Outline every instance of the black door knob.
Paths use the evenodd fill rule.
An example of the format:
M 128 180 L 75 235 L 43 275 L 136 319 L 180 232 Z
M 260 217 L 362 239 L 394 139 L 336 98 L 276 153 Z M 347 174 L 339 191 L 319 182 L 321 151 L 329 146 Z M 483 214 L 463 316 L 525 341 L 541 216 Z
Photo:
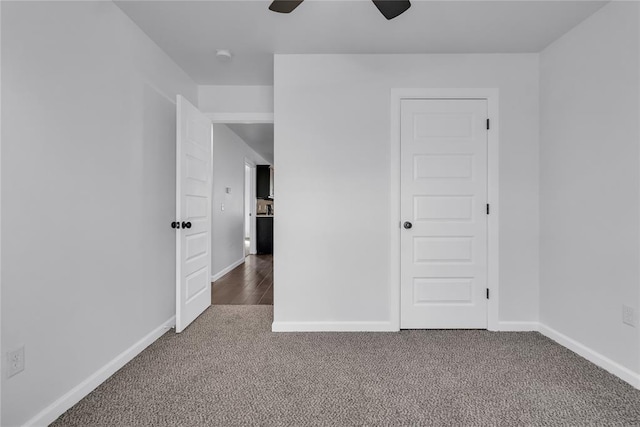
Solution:
M 175 229 L 179 229 L 180 227 L 180 223 L 175 221 L 171 223 L 171 228 Z
M 404 228 L 407 229 L 411 229 L 412 227 L 412 223 L 408 221 L 405 221 L 403 225 Z
M 182 222 L 182 228 L 185 228 L 190 229 L 191 227 L 191 222 Z

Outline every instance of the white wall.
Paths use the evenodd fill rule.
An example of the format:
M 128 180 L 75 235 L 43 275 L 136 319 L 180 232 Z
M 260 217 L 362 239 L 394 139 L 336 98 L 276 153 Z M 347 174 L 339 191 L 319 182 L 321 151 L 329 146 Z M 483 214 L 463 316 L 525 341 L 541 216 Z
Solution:
M 169 226 L 175 214 L 175 95 L 179 93 L 196 103 L 197 86 L 111 2 L 2 2 L 2 244 L 2 349 L 26 345 L 26 371 L 2 382 L 2 425 L 10 426 L 23 424 L 175 314 L 174 279 L 175 233 Z
M 273 97 L 274 91 L 273 86 L 247 86 L 237 85 L 233 86 L 215 85 L 200 85 L 198 89 L 199 107 L 204 113 L 273 113 Z
M 538 321 L 538 54 L 517 55 L 275 55 L 275 162 L 278 172 L 278 215 L 275 220 L 274 252 L 275 270 L 275 322 L 388 322 L 390 318 L 389 296 L 391 280 L 390 275 L 390 89 L 401 87 L 444 88 L 454 87 L 500 88 L 500 321 Z
M 1 357 L 5 354 L 1 338 L 0 339 L 0 426 L 2 423 L 2 389 L 1 385 L 4 379 L 4 357 Z M 2 242 L 2 228 L 0 225 L 0 294 L 2 293 L 2 266 L 1 268 L 2 260 L 1 250 Z M 0 27 L 0 81 L 2 83 L 2 57 L 1 53 L 2 49 L 2 32 Z M 2 130 L 1 124 L 2 120 L 2 112 L 1 101 L 0 103 L 0 152 L 1 152 Z M 0 332 L 2 329 L 2 320 L 1 311 L 2 297 L 0 296 Z M 0 1 L 0 26 L 2 21 L 2 4 Z M 0 224 L 2 223 L 2 218 L 1 199 L 0 202 Z M 1 187 L 1 175 L 2 177 L 1 168 L 1 154 L 0 155 L 0 189 Z M 2 85 L 0 84 L 0 100 L 2 100 Z M 0 200 L 1 198 L 1 190 L 0 192 Z
M 254 151 L 241 139 L 224 124 L 214 124 L 213 165 L 212 232 L 212 266 L 211 270 L 214 277 L 232 265 L 244 259 L 244 196 L 245 158 L 257 164 L 268 164 L 265 160 Z M 226 187 L 231 187 L 231 194 L 226 194 Z M 222 203 L 226 209 L 221 210 Z
M 622 303 L 638 310 L 639 284 L 640 155 L 639 151 L 640 131 L 640 32 L 639 28 L 640 8 L 637 2 L 612 2 L 545 49 L 541 55 L 541 153 L 540 157 L 541 231 L 541 285 L 540 322 L 633 371 L 640 372 L 638 330 L 622 324 Z

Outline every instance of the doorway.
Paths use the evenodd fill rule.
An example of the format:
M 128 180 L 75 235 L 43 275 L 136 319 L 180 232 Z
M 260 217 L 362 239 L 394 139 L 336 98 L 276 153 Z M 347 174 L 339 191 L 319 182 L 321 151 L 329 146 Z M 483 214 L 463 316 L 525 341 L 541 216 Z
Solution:
M 234 237 L 234 246 L 234 250 L 242 259 L 233 258 L 234 262 L 212 277 L 212 304 L 217 305 L 234 304 L 247 305 L 262 304 L 271 305 L 273 301 L 273 263 L 271 254 L 265 255 L 260 254 L 260 238 L 258 222 L 265 214 L 260 210 L 259 181 L 259 169 L 265 164 L 273 164 L 273 118 L 260 117 L 249 114 L 222 114 L 214 113 L 209 116 L 224 139 L 234 143 L 234 149 L 218 151 L 219 171 L 223 171 L 218 182 L 236 182 L 241 179 L 240 185 L 234 184 L 240 189 L 233 200 L 233 192 L 227 192 L 231 196 L 223 195 L 227 207 L 218 224 L 233 217 L 233 223 L 222 229 L 217 229 L 220 234 Z M 226 177 L 233 174 L 235 181 L 231 181 Z M 214 217 L 214 228 L 218 217 Z M 230 248 L 222 248 L 228 252 Z M 236 249 L 242 249 L 239 254 Z M 240 160 L 237 155 L 243 156 Z
M 395 111 L 392 168 L 397 174 L 395 190 L 391 199 L 396 201 L 394 232 L 397 254 L 392 265 L 397 269 L 397 324 L 399 329 L 444 329 L 448 328 L 495 329 L 497 321 L 497 161 L 493 158 L 497 151 L 497 132 L 491 121 L 497 122 L 496 100 L 487 94 L 460 95 L 464 90 L 456 88 L 454 95 L 443 96 L 443 90 L 437 90 L 438 94 L 429 96 L 429 90 L 396 90 L 393 97 Z

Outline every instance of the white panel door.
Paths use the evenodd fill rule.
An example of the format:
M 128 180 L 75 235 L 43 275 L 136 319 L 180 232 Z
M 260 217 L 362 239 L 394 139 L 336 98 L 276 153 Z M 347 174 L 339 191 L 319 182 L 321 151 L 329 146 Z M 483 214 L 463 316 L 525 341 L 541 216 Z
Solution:
M 211 305 L 211 275 L 210 270 L 211 254 L 211 209 L 212 157 L 212 122 L 183 97 L 177 96 L 177 186 L 176 218 L 178 223 L 176 246 L 176 332 L 181 332 L 207 308 Z
M 487 328 L 487 211 L 487 100 L 437 100 L 415 99 L 401 101 L 401 264 L 401 328 Z

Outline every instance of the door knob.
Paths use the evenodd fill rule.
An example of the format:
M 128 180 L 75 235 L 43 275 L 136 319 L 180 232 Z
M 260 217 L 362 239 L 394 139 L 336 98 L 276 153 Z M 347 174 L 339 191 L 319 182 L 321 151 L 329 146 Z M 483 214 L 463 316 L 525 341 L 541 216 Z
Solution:
M 405 221 L 403 225 L 404 228 L 407 229 L 411 229 L 412 227 L 412 223 L 408 221 Z
M 190 229 L 191 227 L 191 222 L 184 222 L 183 220 L 182 224 L 182 228 L 185 228 Z
M 180 227 L 180 223 L 175 221 L 171 223 L 171 228 L 175 229 L 179 229 Z

